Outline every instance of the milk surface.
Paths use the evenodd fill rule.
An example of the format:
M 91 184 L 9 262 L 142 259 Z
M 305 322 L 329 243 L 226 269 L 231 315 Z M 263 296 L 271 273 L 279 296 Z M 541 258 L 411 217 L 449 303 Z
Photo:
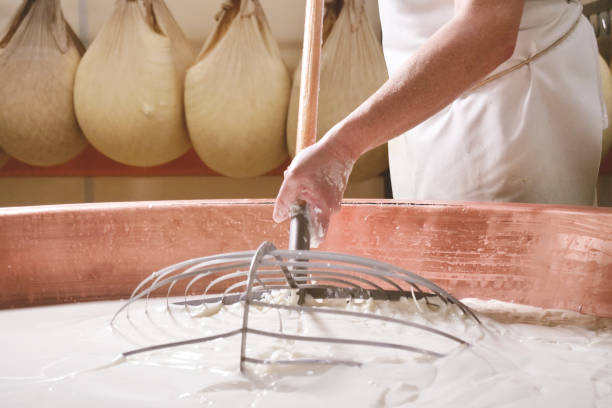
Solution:
M 493 301 L 465 300 L 466 304 L 480 311 L 481 326 L 453 306 L 428 307 L 422 300 L 417 306 L 411 299 L 398 302 L 338 300 L 319 302 L 309 298 L 308 305 L 369 313 L 409 320 L 445 331 L 470 343 L 466 346 L 445 338 L 399 324 L 354 317 L 281 311 L 265 307 L 251 307 L 248 327 L 290 334 L 374 340 L 422 348 L 446 355 L 438 358 L 403 350 L 274 339 L 248 334 L 246 356 L 274 360 L 333 358 L 354 362 L 361 365 L 267 365 L 247 364 L 245 373 L 239 372 L 240 336 L 120 358 L 121 353 L 145 346 L 213 335 L 242 327 L 243 304 L 187 308 L 156 299 L 149 301 L 146 314 L 144 301 L 130 307 L 129 320 L 121 313 L 112 328 L 108 323 L 123 302 L 105 302 L 0 311 L 0 406 L 9 407 L 284 407 L 479 407 L 612 407 L 612 321 L 560 311 L 547 310 Z M 292 293 L 273 293 L 267 300 L 282 304 L 296 304 Z

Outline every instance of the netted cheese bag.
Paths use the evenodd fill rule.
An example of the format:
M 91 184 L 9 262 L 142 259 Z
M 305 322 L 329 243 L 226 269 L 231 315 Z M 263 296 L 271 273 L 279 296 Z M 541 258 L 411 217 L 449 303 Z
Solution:
M 217 16 L 217 26 L 204 45 L 195 65 L 188 70 L 185 88 L 185 101 L 187 121 L 190 135 L 195 150 L 204 163 L 217 172 L 230 177 L 252 177 L 264 174 L 279 166 L 287 157 L 285 142 L 285 125 L 290 89 L 290 77 L 281 58 L 277 43 L 273 37 L 259 0 L 231 0 L 224 3 L 221 11 Z
M 60 0 L 25 0 L 11 21 L 6 32 L 0 39 L 0 146 L 13 157 L 30 165 L 45 166 L 61 164 L 77 156 L 87 144 L 75 118 L 72 95 L 75 75 L 84 48 L 64 18 Z
M 190 146 L 184 115 L 183 86 L 185 71 L 195 57 L 195 52 L 162 0 L 146 0 L 142 6 L 137 0 L 116 0 L 112 16 L 103 26 L 84 56 L 77 71 L 74 100 L 77 117 L 86 137 L 97 150 L 114 160 L 125 164 L 144 167 L 163 164 L 184 154 Z
M 600 69 L 600 74 L 602 81 L 602 86 L 604 98 L 606 105 L 608 118 L 610 123 L 607 129 L 604 130 L 603 135 L 603 141 L 602 158 L 605 158 L 610 151 L 612 144 L 612 74 L 604 59 L 600 55 L 599 59 Z
M 318 115 L 317 138 L 323 137 L 327 131 L 349 114 L 378 89 L 389 78 L 381 44 L 374 32 L 366 13 L 364 0 L 336 0 L 326 3 L 324 31 L 324 43 L 322 51 L 320 89 Z M 387 149 L 386 144 L 364 154 L 354 166 L 351 176 L 352 181 L 362 180 L 378 175 L 388 167 Z M 289 153 L 294 156 L 295 152 L 300 85 L 300 64 L 295 72 L 287 124 L 287 142 Z

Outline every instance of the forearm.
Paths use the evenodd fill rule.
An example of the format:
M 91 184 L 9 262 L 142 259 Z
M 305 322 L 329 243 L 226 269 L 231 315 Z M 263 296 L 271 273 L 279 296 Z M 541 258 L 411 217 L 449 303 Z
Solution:
M 456 16 L 431 37 L 380 89 L 324 137 L 323 143 L 334 144 L 336 148 L 348 150 L 354 158 L 416 126 L 439 111 L 509 58 L 513 51 L 522 12 L 522 3 L 515 0 L 506 0 L 505 4 L 493 1 L 488 4 L 497 3 L 484 12 L 473 12 L 475 0 L 457 10 Z

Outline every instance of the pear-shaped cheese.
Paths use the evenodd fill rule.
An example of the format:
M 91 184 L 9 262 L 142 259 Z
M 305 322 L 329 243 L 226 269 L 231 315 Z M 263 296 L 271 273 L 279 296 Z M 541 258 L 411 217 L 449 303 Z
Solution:
M 143 0 L 147 18 L 151 26 L 168 37 L 172 43 L 172 51 L 176 68 L 181 77 L 181 81 L 184 81 L 184 77 L 188 68 L 193 64 L 196 56 L 195 50 L 187 38 L 163 0 Z
M 77 117 L 86 137 L 97 150 L 116 161 L 133 166 L 150 166 L 163 164 L 177 158 L 187 151 L 190 145 L 184 116 L 183 85 L 185 70 L 195 55 L 188 42 L 162 0 L 144 1 L 144 7 L 136 0 L 117 0 L 112 16 L 103 26 L 83 58 L 77 72 L 74 100 Z
M 285 125 L 290 89 L 290 78 L 281 58 L 277 43 L 272 36 L 262 8 L 258 0 L 234 0 L 225 3 L 214 31 L 205 44 L 196 64 L 188 70 L 185 88 L 185 102 L 188 127 L 193 145 L 200 158 L 211 168 L 221 174 L 232 177 L 251 177 L 265 174 L 280 165 L 287 157 L 285 142 Z
M 325 29 L 334 24 L 324 41 L 322 52 L 317 134 L 317 138 L 323 137 L 327 131 L 344 118 L 376 91 L 388 78 L 388 74 L 381 45 L 374 32 L 361 0 L 337 0 L 326 4 Z M 388 167 L 387 149 L 386 144 L 368 152 L 359 159 L 353 169 L 351 180 L 356 181 L 363 180 L 378 175 Z M 290 155 L 294 156 L 295 152 L 300 85 L 300 67 L 295 71 L 287 124 L 287 144 Z
M 73 109 L 73 89 L 75 74 L 84 48 L 64 18 L 59 0 L 25 0 L 17 12 L 0 42 L 0 145 L 11 156 L 30 165 L 47 166 L 64 163 L 78 155 L 87 144 L 78 126 Z

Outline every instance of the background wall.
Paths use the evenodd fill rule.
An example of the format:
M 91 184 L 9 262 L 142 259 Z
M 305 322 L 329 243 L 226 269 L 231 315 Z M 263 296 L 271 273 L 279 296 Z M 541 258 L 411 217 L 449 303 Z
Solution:
M 612 206 L 612 174 L 609 173 L 600 175 L 598 182 L 598 198 L 600 206 Z M 597 38 L 600 52 L 606 61 L 610 62 L 612 58 L 612 36 L 601 31 L 600 34 Z M 588 4 L 598 0 L 582 0 L 582 4 Z M 598 16 L 591 16 L 591 22 L 594 23 Z M 608 154 L 608 161 L 610 157 Z M 612 125 L 612 117 L 611 120 Z
M 280 46 L 283 57 L 288 67 L 293 70 L 297 63 L 301 50 L 305 12 L 305 0 L 260 0 L 268 18 L 273 33 Z M 215 23 L 214 17 L 224 0 L 165 0 L 168 6 L 185 33 L 194 43 L 199 50 L 205 39 L 213 30 Z M 62 0 L 65 16 L 86 46 L 91 42 L 102 25 L 112 12 L 115 0 Z M 4 29 L 10 18 L 21 3 L 21 0 L 0 0 L 0 30 Z M 366 8 L 376 32 L 380 32 L 380 25 L 377 0 L 366 0 Z
M 84 202 L 144 200 L 216 198 L 270 198 L 275 196 L 282 180 L 279 174 L 247 180 L 237 180 L 221 177 L 6 177 L 0 177 L 0 206 Z M 304 16 L 305 0 L 261 0 L 274 35 L 279 44 L 283 58 L 289 69 L 294 70 L 300 54 Z M 223 0 L 165 0 L 187 35 L 199 49 L 214 27 L 214 17 Z M 65 16 L 85 44 L 89 44 L 112 11 L 114 0 L 62 0 Z M 385 188 L 383 177 L 379 177 L 360 183 L 350 185 L 347 191 L 347 197 L 375 198 L 384 196 Z M 599 185 L 599 195 L 600 205 L 612 206 L 612 174 L 600 176 Z M 0 33 L 5 27 L 22 0 L 0 0 Z M 371 20 L 378 33 L 380 28 L 377 0 L 366 0 L 366 6 Z M 598 41 L 605 53 L 612 53 L 612 36 L 600 35 Z M 582 0 L 586 4 L 594 0 Z
M 0 206 L 51 204 L 60 203 L 185 199 L 236 198 L 274 198 L 282 181 L 280 174 L 244 180 L 239 180 L 216 176 L 146 177 L 0 177 Z M 279 44 L 284 61 L 292 72 L 296 67 L 301 51 L 305 10 L 305 0 L 261 0 L 273 33 Z M 188 37 L 199 50 L 215 25 L 214 15 L 219 11 L 223 0 L 165 0 L 168 6 Z M 102 25 L 111 15 L 115 0 L 62 0 L 65 17 L 86 46 L 90 44 Z M 347 190 L 347 198 L 380 198 L 385 196 L 385 186 L 383 177 L 378 177 L 359 183 L 352 183 Z M 3 32 L 22 0 L 0 0 L 0 30 Z M 377 0 L 367 0 L 366 5 L 370 18 L 378 33 L 380 29 Z

